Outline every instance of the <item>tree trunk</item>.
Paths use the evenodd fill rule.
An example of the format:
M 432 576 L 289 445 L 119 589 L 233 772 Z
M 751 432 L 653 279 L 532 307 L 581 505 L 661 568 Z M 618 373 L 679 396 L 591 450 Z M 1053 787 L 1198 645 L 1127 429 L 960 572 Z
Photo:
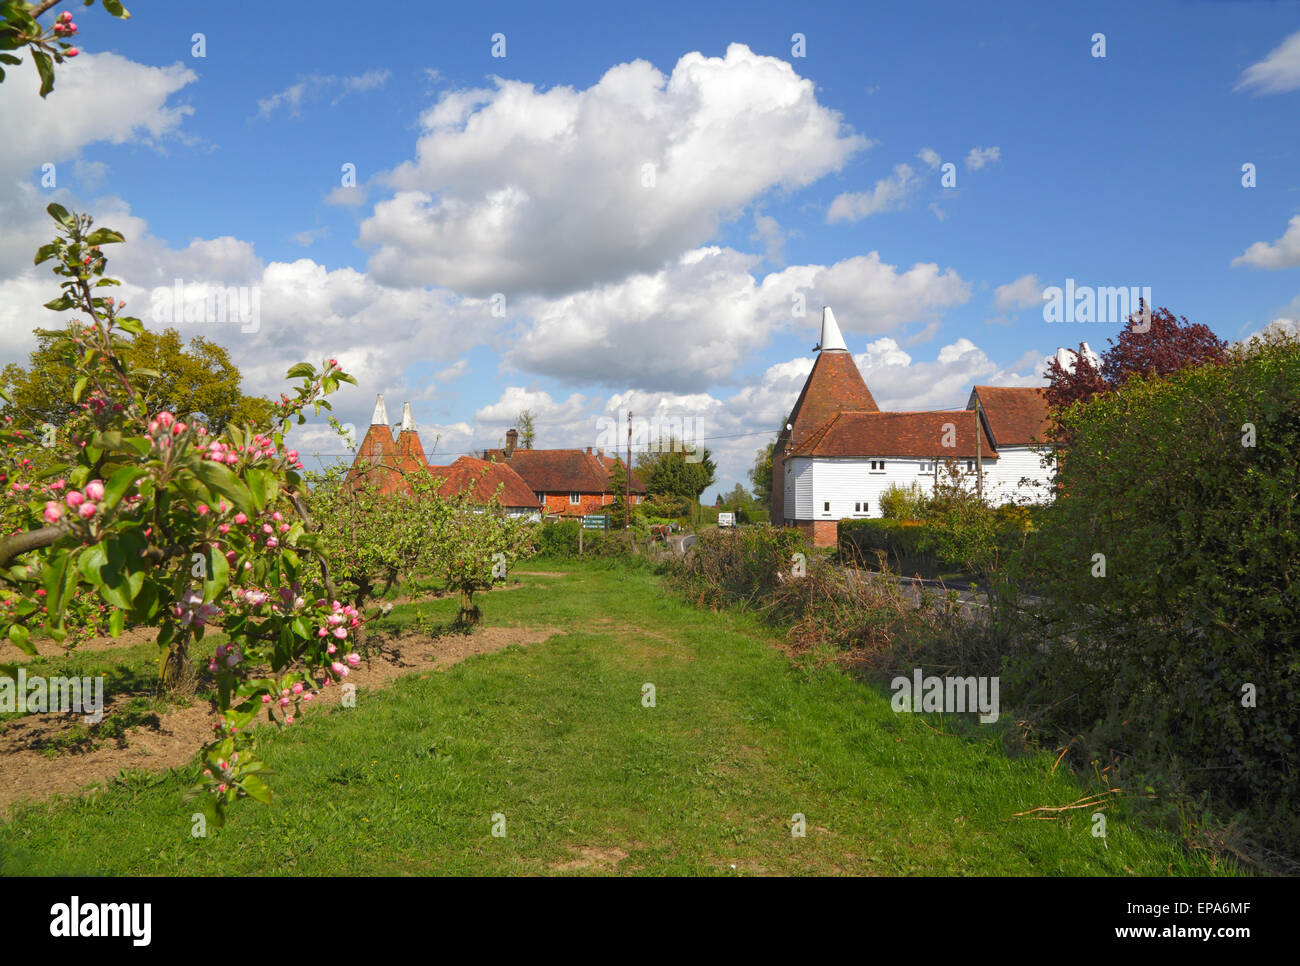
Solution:
M 187 637 L 177 637 L 169 646 L 160 670 L 160 685 L 167 694 L 185 693 L 193 686 L 194 674 L 189 652 Z
M 472 627 L 479 622 L 481 615 L 479 608 L 473 604 L 473 589 L 462 588 L 460 610 L 458 618 L 459 623 L 465 627 Z

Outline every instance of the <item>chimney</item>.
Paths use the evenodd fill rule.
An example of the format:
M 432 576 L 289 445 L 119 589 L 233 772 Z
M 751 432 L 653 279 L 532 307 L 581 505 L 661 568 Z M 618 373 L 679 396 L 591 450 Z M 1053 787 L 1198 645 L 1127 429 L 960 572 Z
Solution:
M 516 429 L 512 428 L 506 432 L 506 444 L 505 453 L 507 457 L 511 456 L 517 447 L 518 441 L 518 433 Z
M 591 446 L 587 446 L 589 447 L 586 447 L 586 454 L 588 455 L 592 455 L 592 451 L 593 451 Z

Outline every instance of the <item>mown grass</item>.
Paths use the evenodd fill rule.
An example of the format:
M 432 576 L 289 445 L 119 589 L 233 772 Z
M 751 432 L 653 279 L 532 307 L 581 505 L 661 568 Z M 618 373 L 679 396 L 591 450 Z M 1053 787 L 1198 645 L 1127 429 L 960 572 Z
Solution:
M 894 714 L 886 697 L 840 671 L 796 666 L 774 647 L 774 637 L 746 614 L 701 612 L 668 595 L 651 572 L 549 562 L 532 569 L 569 571 L 565 577 L 523 576 L 524 588 L 485 595 L 482 604 L 488 625 L 558 628 L 548 642 L 475 657 L 442 671 L 408 675 L 389 688 L 359 694 L 356 709 L 337 709 L 261 739 L 278 799 L 271 807 L 242 802 L 228 825 L 194 838 L 191 812 L 180 800 L 191 774 L 134 775 L 90 795 L 23 807 L 0 830 L 0 870 L 8 874 L 517 874 L 569 872 L 668 874 L 804 873 L 1021 875 L 1191 875 L 1234 872 L 1232 866 L 1186 850 L 1175 835 L 1143 825 L 1123 803 L 1107 812 L 1107 837 L 1093 837 L 1092 809 L 1065 813 L 1059 822 L 1012 817 L 1035 806 L 1071 804 L 1091 789 L 1044 754 L 1012 754 L 1001 725 L 946 734 L 934 716 Z M 452 618 L 456 600 L 396 607 L 391 622 Z M 807 837 L 791 837 L 793 814 L 806 816 Z M 645 683 L 655 685 L 656 707 L 642 706 Z M 505 837 L 491 836 L 495 814 L 505 815 Z

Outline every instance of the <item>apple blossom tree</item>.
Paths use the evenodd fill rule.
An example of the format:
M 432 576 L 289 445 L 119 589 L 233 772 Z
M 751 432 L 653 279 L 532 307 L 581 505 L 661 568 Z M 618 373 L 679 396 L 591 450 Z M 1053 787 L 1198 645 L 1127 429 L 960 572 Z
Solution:
M 17 648 L 34 654 L 33 630 L 64 642 L 77 607 L 109 605 L 108 631 L 117 636 L 128 623 L 157 627 L 162 683 L 173 684 L 188 672 L 191 645 L 213 627 L 227 635 L 208 668 L 215 678 L 221 722 L 204 750 L 204 780 L 191 791 L 217 823 L 238 798 L 271 799 L 249 724 L 264 710 L 271 723 L 291 724 L 302 703 L 344 678 L 360 658 L 347 647 L 362 620 L 355 607 L 340 601 L 319 536 L 306 508 L 298 453 L 283 444 L 287 428 L 330 406 L 325 397 L 352 379 L 335 362 L 295 365 L 286 376 L 297 381 L 295 395 L 283 395 L 269 426 L 228 425 L 218 434 L 166 412 L 147 412 L 143 387 L 154 374 L 124 364 L 131 339 L 144 331 L 143 324 L 103 290 L 120 283 L 106 275 L 103 248 L 124 238 L 54 203 L 47 210 L 59 227 L 58 238 L 38 250 L 35 264 L 51 263 L 63 291 L 45 307 L 78 315 L 56 336 L 77 372 L 69 391 L 74 414 L 59 427 L 23 425 L 10 415 L 0 431 L 0 523 L 0 629 Z M 45 451 L 40 470 L 30 455 L 36 446 Z

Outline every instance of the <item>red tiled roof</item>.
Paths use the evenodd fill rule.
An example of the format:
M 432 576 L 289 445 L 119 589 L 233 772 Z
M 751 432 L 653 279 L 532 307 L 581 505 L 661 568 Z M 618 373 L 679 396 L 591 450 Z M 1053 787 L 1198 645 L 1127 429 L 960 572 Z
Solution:
M 1001 387 L 976 385 L 972 392 L 967 408 L 973 408 L 977 394 L 994 442 L 999 446 L 1022 445 L 1044 441 L 1051 424 L 1044 389 L 1037 387 Z
M 783 425 L 778 438 L 777 451 L 782 453 L 787 445 L 797 448 L 810 436 L 827 425 L 835 415 L 843 411 L 878 412 L 878 407 L 863 379 L 850 353 L 841 351 L 824 351 L 819 354 L 787 421 L 793 428 L 787 431 Z
M 403 430 L 399 434 L 396 444 L 397 462 L 399 467 L 403 473 L 415 472 L 429 465 L 423 451 L 417 432 L 413 430 Z
M 600 456 L 577 449 L 561 449 L 541 450 L 515 449 L 507 461 L 507 465 L 522 478 L 533 491 L 555 493 L 611 493 L 609 475 L 616 462 L 613 458 Z M 634 493 L 645 493 L 644 485 L 633 471 L 631 488 Z
M 371 425 L 357 452 L 346 479 L 347 485 L 355 487 L 367 482 L 377 487 L 380 492 L 391 492 L 401 486 L 401 476 L 396 470 L 401 462 L 389 428 L 383 425 Z
M 428 472 L 435 477 L 444 480 L 439 492 L 443 497 L 470 491 L 473 502 L 488 503 L 496 496 L 502 506 L 508 508 L 537 508 L 539 502 L 535 492 L 511 467 L 503 463 L 486 461 L 463 455 L 449 466 L 427 466 Z
M 795 448 L 790 455 L 828 457 L 943 459 L 947 457 L 973 459 L 976 455 L 975 430 L 975 411 L 931 412 L 842 412 Z M 997 459 L 997 454 L 986 432 L 981 431 L 982 459 Z M 954 447 L 945 447 L 942 442 L 952 426 Z

